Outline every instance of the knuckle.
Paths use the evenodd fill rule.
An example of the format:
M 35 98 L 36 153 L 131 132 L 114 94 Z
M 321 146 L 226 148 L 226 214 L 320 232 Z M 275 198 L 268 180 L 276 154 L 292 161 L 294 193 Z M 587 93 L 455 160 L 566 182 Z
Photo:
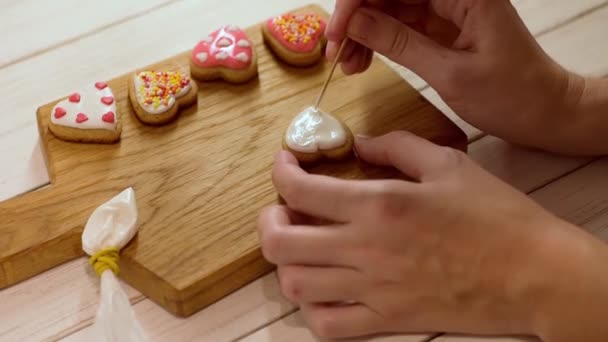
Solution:
M 446 167 L 453 168 L 457 168 L 465 164 L 468 160 L 468 156 L 463 152 L 459 150 L 449 147 L 441 147 L 441 163 Z
M 284 242 L 283 235 L 280 231 L 278 225 L 274 224 L 270 224 L 264 228 L 264 232 L 261 237 L 262 255 L 270 262 L 276 264 L 280 262 L 283 249 Z
M 317 313 L 312 317 L 310 319 L 310 323 L 312 331 L 319 337 L 328 339 L 340 337 L 340 329 L 338 321 L 336 317 L 328 314 Z
M 280 273 L 280 285 L 281 291 L 284 297 L 293 302 L 298 302 L 302 297 L 302 285 L 296 273 L 292 269 L 287 267 L 288 268 L 281 268 Z
M 406 54 L 408 50 L 409 41 L 410 36 L 408 30 L 399 29 L 394 32 L 389 48 L 392 53 L 396 56 L 401 56 Z
M 291 208 L 295 209 L 299 209 L 301 201 L 300 200 L 302 193 L 298 181 L 294 179 L 283 183 L 280 190 L 280 195 Z
M 400 181 L 386 181 L 381 183 L 376 187 L 374 195 L 372 197 L 372 211 L 377 215 L 384 217 L 393 217 L 403 215 L 405 208 L 404 194 L 401 186 Z

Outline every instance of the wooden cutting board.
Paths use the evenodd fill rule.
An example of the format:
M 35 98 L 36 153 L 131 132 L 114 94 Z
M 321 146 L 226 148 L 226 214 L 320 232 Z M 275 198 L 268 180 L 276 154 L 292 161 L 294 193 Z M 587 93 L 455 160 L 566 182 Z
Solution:
M 259 79 L 244 85 L 231 85 L 221 82 L 199 83 L 198 105 L 184 112 L 174 123 L 161 127 L 147 127 L 136 120 L 128 100 L 127 74 L 109 81 L 124 121 L 121 143 L 112 145 L 91 145 L 62 142 L 47 131 L 50 110 L 57 101 L 38 108 L 37 116 L 41 139 L 52 185 L 0 203 L 0 289 L 9 286 L 65 262 L 83 255 L 80 239 L 84 224 L 94 209 L 131 185 L 135 190 L 140 216 L 139 234 L 122 252 L 120 277 L 175 315 L 188 316 L 272 270 L 261 255 L 255 226 L 257 214 L 262 207 L 278 201 L 270 177 L 273 155 L 280 149 L 283 132 L 295 115 L 314 101 L 330 69 L 327 62 L 308 68 L 293 68 L 280 63 L 263 44 L 259 25 L 246 29 L 256 46 L 259 57 Z M 321 108 L 345 121 L 356 134 L 379 135 L 398 129 L 408 130 L 439 144 L 466 149 L 466 137 L 457 127 L 379 59 L 375 59 L 368 72 L 347 78 L 337 69 Z M 310 171 L 352 179 L 394 176 L 391 170 L 372 167 L 353 160 L 345 163 L 320 165 Z M 188 73 L 188 51 L 149 67 L 158 70 L 181 70 Z M 298 12 L 313 11 L 328 16 L 318 6 L 307 6 Z

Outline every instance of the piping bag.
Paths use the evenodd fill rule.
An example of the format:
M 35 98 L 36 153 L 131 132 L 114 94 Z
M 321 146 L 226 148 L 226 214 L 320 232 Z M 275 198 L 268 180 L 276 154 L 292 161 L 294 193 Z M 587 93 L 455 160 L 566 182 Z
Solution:
M 137 224 L 138 214 L 134 191 L 132 188 L 128 188 L 110 200 L 94 210 L 86 224 L 82 236 L 82 243 L 83 249 L 90 257 L 89 262 L 101 279 L 100 302 L 91 334 L 86 341 L 113 342 L 143 342 L 148 340 L 136 318 L 128 297 L 120 285 L 117 278 L 119 270 L 118 263 L 119 253 L 136 234 L 138 228 Z

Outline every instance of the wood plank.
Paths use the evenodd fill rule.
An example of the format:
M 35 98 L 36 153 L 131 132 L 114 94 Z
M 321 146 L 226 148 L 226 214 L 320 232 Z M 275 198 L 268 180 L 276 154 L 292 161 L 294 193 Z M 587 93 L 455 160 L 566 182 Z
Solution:
M 0 340 L 4 340 L 4 336 L 10 336 L 6 340 L 43 340 L 42 336 L 55 336 L 63 330 L 71 331 L 61 324 L 69 320 L 66 314 L 66 318 L 58 322 L 53 320 L 53 310 L 58 310 L 64 306 L 74 308 L 70 317 L 77 316 L 80 320 L 74 319 L 74 326 L 79 327 L 90 323 L 92 315 L 87 315 L 79 308 L 79 302 L 97 301 L 96 293 L 89 293 L 79 286 L 79 290 L 72 291 L 80 294 L 69 296 L 59 294 L 63 288 L 55 283 L 55 274 L 46 278 L 50 273 L 46 273 L 37 277 L 15 287 L 15 289 L 26 285 L 23 284 L 31 284 L 31 288 L 37 288 L 44 289 L 44 296 L 40 295 L 34 295 L 26 299 L 17 300 L 13 306 L 20 312 L 24 313 L 22 317 L 29 315 L 32 317 L 40 317 L 39 321 L 53 322 L 53 324 L 42 326 L 28 320 L 20 321 L 11 318 L 15 311 L 7 312 L 0 310 L 3 315 L 0 319 L 8 324 L 0 329 Z M 163 311 L 148 300 L 138 303 L 135 307 L 139 316 L 148 310 L 137 309 L 146 302 L 151 308 L 150 318 L 143 321 L 147 331 L 150 331 L 152 335 L 162 334 L 162 336 L 178 336 L 181 329 L 190 329 L 195 330 L 198 325 L 204 324 L 207 319 L 194 319 L 201 314 L 208 311 L 211 307 L 189 319 L 187 320 L 180 320 L 173 318 L 161 322 L 157 322 L 151 318 L 157 315 L 163 315 Z M 84 79 L 78 78 L 77 73 L 66 73 L 64 77 L 52 79 L 57 85 L 54 94 L 49 95 L 44 99 L 35 102 L 43 102 L 70 91 L 74 85 L 74 80 L 85 82 L 87 77 L 90 80 L 95 79 L 107 73 L 107 65 L 105 70 L 99 70 L 95 68 L 81 69 Z M 601 29 L 603 24 L 600 21 L 593 24 L 583 26 L 577 25 L 575 31 L 580 33 L 573 41 L 558 41 L 563 38 L 559 35 L 552 39 L 552 44 L 568 44 L 580 50 L 585 50 L 582 54 L 577 54 L 579 67 L 588 63 L 586 59 L 587 45 L 580 41 L 580 37 L 585 37 L 590 31 Z M 170 44 L 162 45 L 159 55 L 149 54 L 144 57 L 138 54 L 131 56 L 127 53 L 111 61 L 123 72 L 131 69 L 130 63 L 135 66 L 139 65 L 138 58 L 146 58 L 151 57 L 156 59 L 177 52 L 180 48 L 175 48 Z M 256 21 L 273 12 L 274 7 L 278 11 L 292 7 L 300 1 L 289 1 L 282 0 L 263 2 L 256 4 L 260 11 L 251 12 L 252 16 L 248 17 L 249 23 Z M 196 8 L 191 11 L 192 15 L 202 18 L 197 25 L 203 25 L 207 24 L 207 27 L 202 27 L 201 31 L 210 29 L 214 27 L 215 23 L 206 20 L 208 13 L 214 14 L 225 15 L 230 12 L 222 7 L 218 7 L 212 11 L 202 8 Z M 263 299 L 266 294 L 262 289 L 249 295 L 244 299 L 237 303 L 231 303 L 230 307 L 237 312 L 243 303 Z M 520 174 L 510 171 L 508 168 L 498 173 L 503 173 L 509 179 L 519 179 L 518 183 L 523 184 L 532 183 L 533 177 L 528 178 L 526 173 Z M 136 20 L 137 25 L 129 25 L 129 23 L 121 24 L 120 27 L 128 26 L 128 29 L 121 29 L 121 33 L 124 34 L 135 27 L 157 20 L 162 17 L 154 15 Z M 61 60 L 61 54 L 67 61 L 76 60 L 78 49 L 66 49 L 59 55 L 55 57 L 57 61 Z M 16 112 L 21 113 L 20 116 L 25 116 L 29 112 L 33 112 L 34 108 L 34 104 L 27 105 L 27 97 L 23 96 L 22 104 Z M 288 307 L 284 310 L 280 310 L 274 314 L 264 318 L 257 322 L 258 327 L 277 318 L 293 308 Z M 63 270 L 66 272 L 74 272 L 74 279 L 89 276 L 84 267 L 72 267 Z M 11 144 L 11 140 L 7 139 L 2 140 L 2 136 L 0 133 L 0 146 L 7 146 L 7 150 L 15 151 L 22 147 L 21 145 Z M 567 6 L 571 3 L 578 4 L 583 2 L 572 2 L 559 0 L 552 3 L 551 7 L 558 10 Z M 184 18 L 188 17 L 188 9 L 178 5 L 179 9 L 172 9 L 172 13 L 183 16 Z M 43 64 L 40 69 L 32 69 L 41 72 L 56 63 L 44 64 L 44 58 L 40 58 L 38 62 Z M 7 290 L 0 291 L 0 302 L 4 303 L 12 297 L 7 295 Z M 37 311 L 40 302 L 48 303 L 50 310 Z M 36 338 L 28 339 L 27 334 L 37 330 L 38 336 L 42 337 L 40 339 Z M 597 49 L 602 49 L 601 41 L 596 41 L 598 44 L 591 44 L 588 46 Z M 542 17 L 547 8 L 537 8 L 538 16 Z M 528 164 L 528 170 L 538 166 L 538 164 L 533 161 Z M 64 266 L 65 267 L 81 262 L 83 266 L 86 262 L 78 260 Z M 32 76 L 28 76 L 24 73 L 23 77 L 31 84 Z M 509 153 L 513 165 L 517 159 L 512 153 Z M 212 307 L 215 307 L 220 305 L 236 294 L 235 294 L 218 303 Z M 229 315 L 225 321 L 229 321 L 235 316 L 241 317 L 239 313 L 233 316 Z M 240 291 L 245 291 L 251 286 L 255 286 L 260 282 L 255 282 Z M 221 311 L 213 311 L 214 315 L 224 316 Z M 33 131 L 32 135 L 36 135 L 36 131 L 30 124 L 29 129 Z M 104 43 L 104 39 L 96 39 L 97 43 Z M 244 317 L 257 317 L 258 315 L 250 315 L 244 314 Z M 137 48 L 145 49 L 140 44 L 140 42 L 137 42 Z M 103 60 L 97 59 L 96 64 L 103 64 Z M 261 306 L 259 311 L 268 312 L 265 308 Z M 588 62 L 590 64 L 597 64 L 597 60 Z M 0 154 L 2 161 L 7 154 Z M 165 324 L 172 327 L 165 331 Z M 0 169 L 0 179 L 2 179 L 2 170 L 6 169 Z M 250 326 L 246 324 L 247 328 L 241 331 L 247 331 Z M 564 15 L 569 15 L 568 11 L 563 11 Z M 79 45 L 82 46 L 92 46 L 96 44 Z M 492 155 L 492 151 L 488 150 L 487 154 Z M 230 329 L 239 329 L 238 325 Z M 116 37 L 120 36 L 120 33 L 112 36 Z M 137 298 L 137 294 L 133 294 L 133 298 Z M 203 339 L 205 335 L 203 333 L 200 338 Z M 28 67 L 35 67 L 35 63 Z M 572 51 L 568 51 L 567 54 L 572 54 Z M 470 147 L 474 150 L 475 144 Z M 566 160 L 565 165 L 571 162 Z M 21 191 L 27 190 L 25 186 Z M 229 2 L 234 6 L 235 2 Z M 104 35 L 112 33 L 104 32 Z M 145 18 L 151 17 L 149 21 Z M 20 158 L 14 157 L 17 161 Z M 97 71 L 97 75 L 92 73 Z M 97 283 L 93 281 L 93 286 Z M 94 37 L 86 39 L 95 39 Z M 526 165 L 521 162 L 520 165 Z M 23 158 L 27 158 L 26 154 Z M 193 39 L 189 38 L 186 41 Z M 124 47 L 128 49 L 131 47 Z M 181 324 L 174 324 L 178 322 Z
M 121 253 L 121 275 L 133 286 L 174 314 L 188 316 L 268 272 L 270 268 L 261 255 L 255 225 L 258 212 L 264 206 L 277 201 L 277 195 L 268 176 L 273 155 L 279 150 L 285 128 L 297 112 L 309 105 L 329 73 L 330 63 L 325 62 L 311 68 L 292 68 L 280 63 L 263 45 L 260 25 L 245 30 L 258 50 L 259 80 L 235 87 L 222 82 L 199 84 L 198 104 L 175 122 L 160 128 L 144 126 L 136 119 L 128 99 L 129 74 L 108 82 L 114 93 L 123 128 L 122 142 L 112 145 L 67 144 L 47 132 L 52 109 L 56 101 L 41 107 L 37 114 L 44 148 L 53 182 L 49 187 L 0 203 L 0 233 L 8 238 L 4 246 L 0 245 L 0 287 L 13 284 L 82 254 L 80 236 L 84 223 L 94 208 L 127 187 L 135 188 L 141 224 L 136 240 Z M 381 61 L 375 59 L 367 73 L 347 78 L 338 70 L 331 82 L 330 91 L 341 95 L 325 98 L 324 109 L 340 118 L 356 133 L 379 135 L 395 129 L 408 130 L 436 143 L 466 150 L 466 137 L 462 132 Z M 315 172 L 353 179 L 391 176 L 387 169 L 364 167 L 353 159 L 340 165 L 324 164 L 314 168 Z M 188 74 L 189 51 L 143 70 L 179 70 Z M 328 17 L 319 7 L 306 7 L 297 12 L 315 12 Z
M 299 311 L 281 320 L 274 323 L 268 327 L 257 331 L 241 340 L 244 342 L 256 342 L 279 341 L 301 342 L 316 341 L 319 339 L 303 324 L 303 318 Z M 349 341 L 356 342 L 374 341 L 375 342 L 423 342 L 428 341 L 429 336 L 425 335 L 402 335 L 398 336 L 385 336 L 369 338 L 350 339 Z
M 54 0 L 50 6 L 35 0 L 24 0 L 2 4 L 2 11 L 0 11 L 0 31 L 7 33 L 0 36 L 0 46 L 5 47 L 0 55 L 0 69 L 8 65 L 16 63 L 25 58 L 30 58 L 62 45 L 101 31 L 118 23 L 126 21 L 145 14 L 150 11 L 162 9 L 164 5 L 175 0 L 135 0 L 131 1 L 111 0 L 84 3 L 78 0 Z
M 134 307 L 137 316 L 141 323 L 143 328 L 153 341 L 233 341 L 256 330 L 261 326 L 295 310 L 294 306 L 282 298 L 280 294 L 274 272 L 241 289 L 233 294 L 186 319 L 179 319 L 163 310 L 149 300 L 138 303 Z M 87 327 L 63 339 L 64 342 L 75 342 L 84 341 L 93 329 Z
M 541 341 L 535 338 L 525 337 L 482 337 L 478 336 L 450 335 L 444 335 L 432 340 L 432 342 L 494 342 L 539 342 Z
M 85 259 L 80 259 L 51 270 L 40 275 L 33 281 L 25 282 L 19 286 L 12 287 L 5 289 L 0 292 L 2 307 L 0 311 L 0 341 L 42 341 L 73 332 L 82 324 L 89 324 L 96 311 L 99 299 L 99 280 L 91 270 Z M 127 285 L 123 284 L 124 289 L 132 301 L 139 301 L 144 297 Z

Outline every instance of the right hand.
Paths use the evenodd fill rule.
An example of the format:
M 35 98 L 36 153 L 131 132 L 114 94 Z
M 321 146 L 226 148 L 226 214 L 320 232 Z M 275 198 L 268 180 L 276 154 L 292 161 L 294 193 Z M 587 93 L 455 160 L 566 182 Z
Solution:
M 373 50 L 413 71 L 434 88 L 448 105 L 467 122 L 488 133 L 516 143 L 560 152 L 560 132 L 567 128 L 572 113 L 576 111 L 584 86 L 585 79 L 568 72 L 558 65 L 542 50 L 519 17 L 509 0 L 454 0 L 450 1 L 408 0 L 336 0 L 336 7 L 326 32 L 328 40 L 327 57 L 334 60 L 339 45 L 347 37 L 351 39 L 342 56 L 342 69 L 347 74 L 361 72 L 369 67 Z

